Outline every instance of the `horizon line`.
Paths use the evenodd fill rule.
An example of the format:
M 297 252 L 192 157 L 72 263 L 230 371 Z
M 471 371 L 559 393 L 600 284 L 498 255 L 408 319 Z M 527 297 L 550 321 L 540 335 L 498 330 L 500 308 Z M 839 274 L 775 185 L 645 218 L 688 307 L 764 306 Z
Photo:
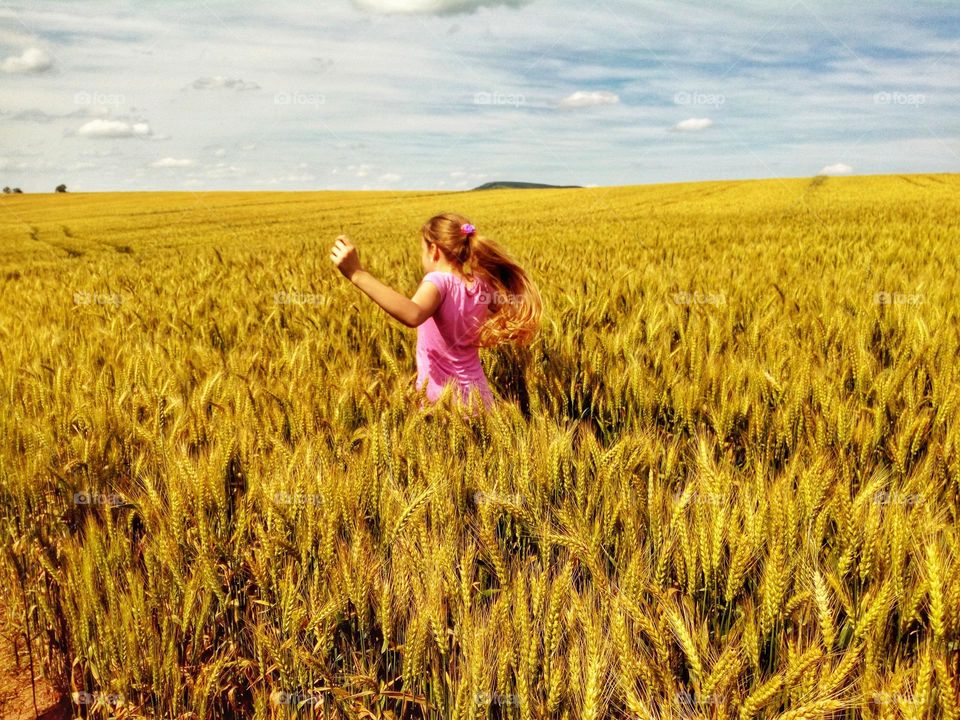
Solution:
M 257 188 L 233 189 L 188 189 L 166 190 L 157 189 L 135 190 L 67 190 L 64 194 L 53 191 L 22 191 L 18 193 L 0 193 L 0 196 L 15 195 L 69 195 L 163 193 L 181 193 L 188 194 L 211 193 L 379 193 L 420 193 L 425 192 L 455 194 L 469 192 L 477 192 L 482 185 L 501 183 L 530 183 L 547 185 L 550 187 L 534 188 L 486 188 L 482 192 L 492 192 L 498 190 L 523 190 L 527 191 L 548 190 L 588 190 L 639 187 L 651 187 L 665 185 L 687 185 L 722 182 L 768 182 L 784 180 L 811 180 L 819 177 L 835 179 L 867 177 L 942 176 L 960 175 L 959 171 L 951 172 L 866 173 L 823 174 L 750 178 L 718 178 L 703 180 L 667 181 L 606 185 L 554 185 L 532 181 L 492 181 L 473 188 L 455 190 L 439 188 L 393 189 L 388 188 L 354 189 L 321 188 L 307 189 L 279 189 Z

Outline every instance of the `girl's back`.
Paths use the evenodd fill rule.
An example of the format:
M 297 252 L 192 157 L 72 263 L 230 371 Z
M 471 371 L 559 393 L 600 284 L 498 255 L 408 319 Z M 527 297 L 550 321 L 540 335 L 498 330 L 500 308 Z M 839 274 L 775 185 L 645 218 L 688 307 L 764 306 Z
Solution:
M 417 388 L 427 382 L 427 398 L 434 402 L 447 381 L 452 381 L 457 385 L 462 397 L 466 399 L 472 386 L 476 386 L 485 404 L 493 403 L 493 398 L 480 362 L 476 341 L 476 331 L 488 316 L 489 290 L 481 277 L 475 276 L 470 283 L 454 273 L 443 271 L 431 271 L 423 278 L 436 286 L 442 298 L 437 311 L 417 328 L 417 363 L 418 367 Z

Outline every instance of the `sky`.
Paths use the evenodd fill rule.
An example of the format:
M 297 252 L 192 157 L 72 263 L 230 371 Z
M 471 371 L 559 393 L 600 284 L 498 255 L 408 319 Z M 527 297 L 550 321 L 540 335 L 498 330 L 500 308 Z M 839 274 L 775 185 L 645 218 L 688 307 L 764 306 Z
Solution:
M 351 0 L 240 2 L 220 0 L 0 1 L 0 184 L 46 193 L 62 182 L 72 191 L 151 190 L 464 189 L 497 180 L 600 186 L 707 180 L 887 173 L 956 172 L 960 169 L 960 3 L 822 0 L 667 2 L 635 0 Z

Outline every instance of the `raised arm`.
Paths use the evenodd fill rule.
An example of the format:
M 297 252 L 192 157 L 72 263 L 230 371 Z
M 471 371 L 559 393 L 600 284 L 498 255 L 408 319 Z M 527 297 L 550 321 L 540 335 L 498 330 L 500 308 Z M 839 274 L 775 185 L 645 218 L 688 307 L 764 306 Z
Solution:
M 389 314 L 407 327 L 417 327 L 433 315 L 442 300 L 439 291 L 431 282 L 423 282 L 412 298 L 408 298 L 377 279 L 361 267 L 357 251 L 346 236 L 340 235 L 331 251 L 331 259 L 343 275 Z

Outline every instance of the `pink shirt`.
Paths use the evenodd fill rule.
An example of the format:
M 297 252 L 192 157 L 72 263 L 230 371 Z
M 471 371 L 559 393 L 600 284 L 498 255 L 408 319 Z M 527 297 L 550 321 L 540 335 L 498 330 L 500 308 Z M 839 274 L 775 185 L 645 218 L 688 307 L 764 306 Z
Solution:
M 441 271 L 431 271 L 422 279 L 436 285 L 442 299 L 435 313 L 417 328 L 417 343 L 416 347 L 417 375 L 416 387 L 420 389 L 426 382 L 426 395 L 431 402 L 435 402 L 446 382 L 454 382 L 462 402 L 467 403 L 472 388 L 477 388 L 486 407 L 490 407 L 494 400 L 480 362 L 478 348 L 472 342 L 475 330 L 487 316 L 487 292 L 481 292 L 486 286 L 479 277 L 474 277 L 471 288 L 457 274 Z

